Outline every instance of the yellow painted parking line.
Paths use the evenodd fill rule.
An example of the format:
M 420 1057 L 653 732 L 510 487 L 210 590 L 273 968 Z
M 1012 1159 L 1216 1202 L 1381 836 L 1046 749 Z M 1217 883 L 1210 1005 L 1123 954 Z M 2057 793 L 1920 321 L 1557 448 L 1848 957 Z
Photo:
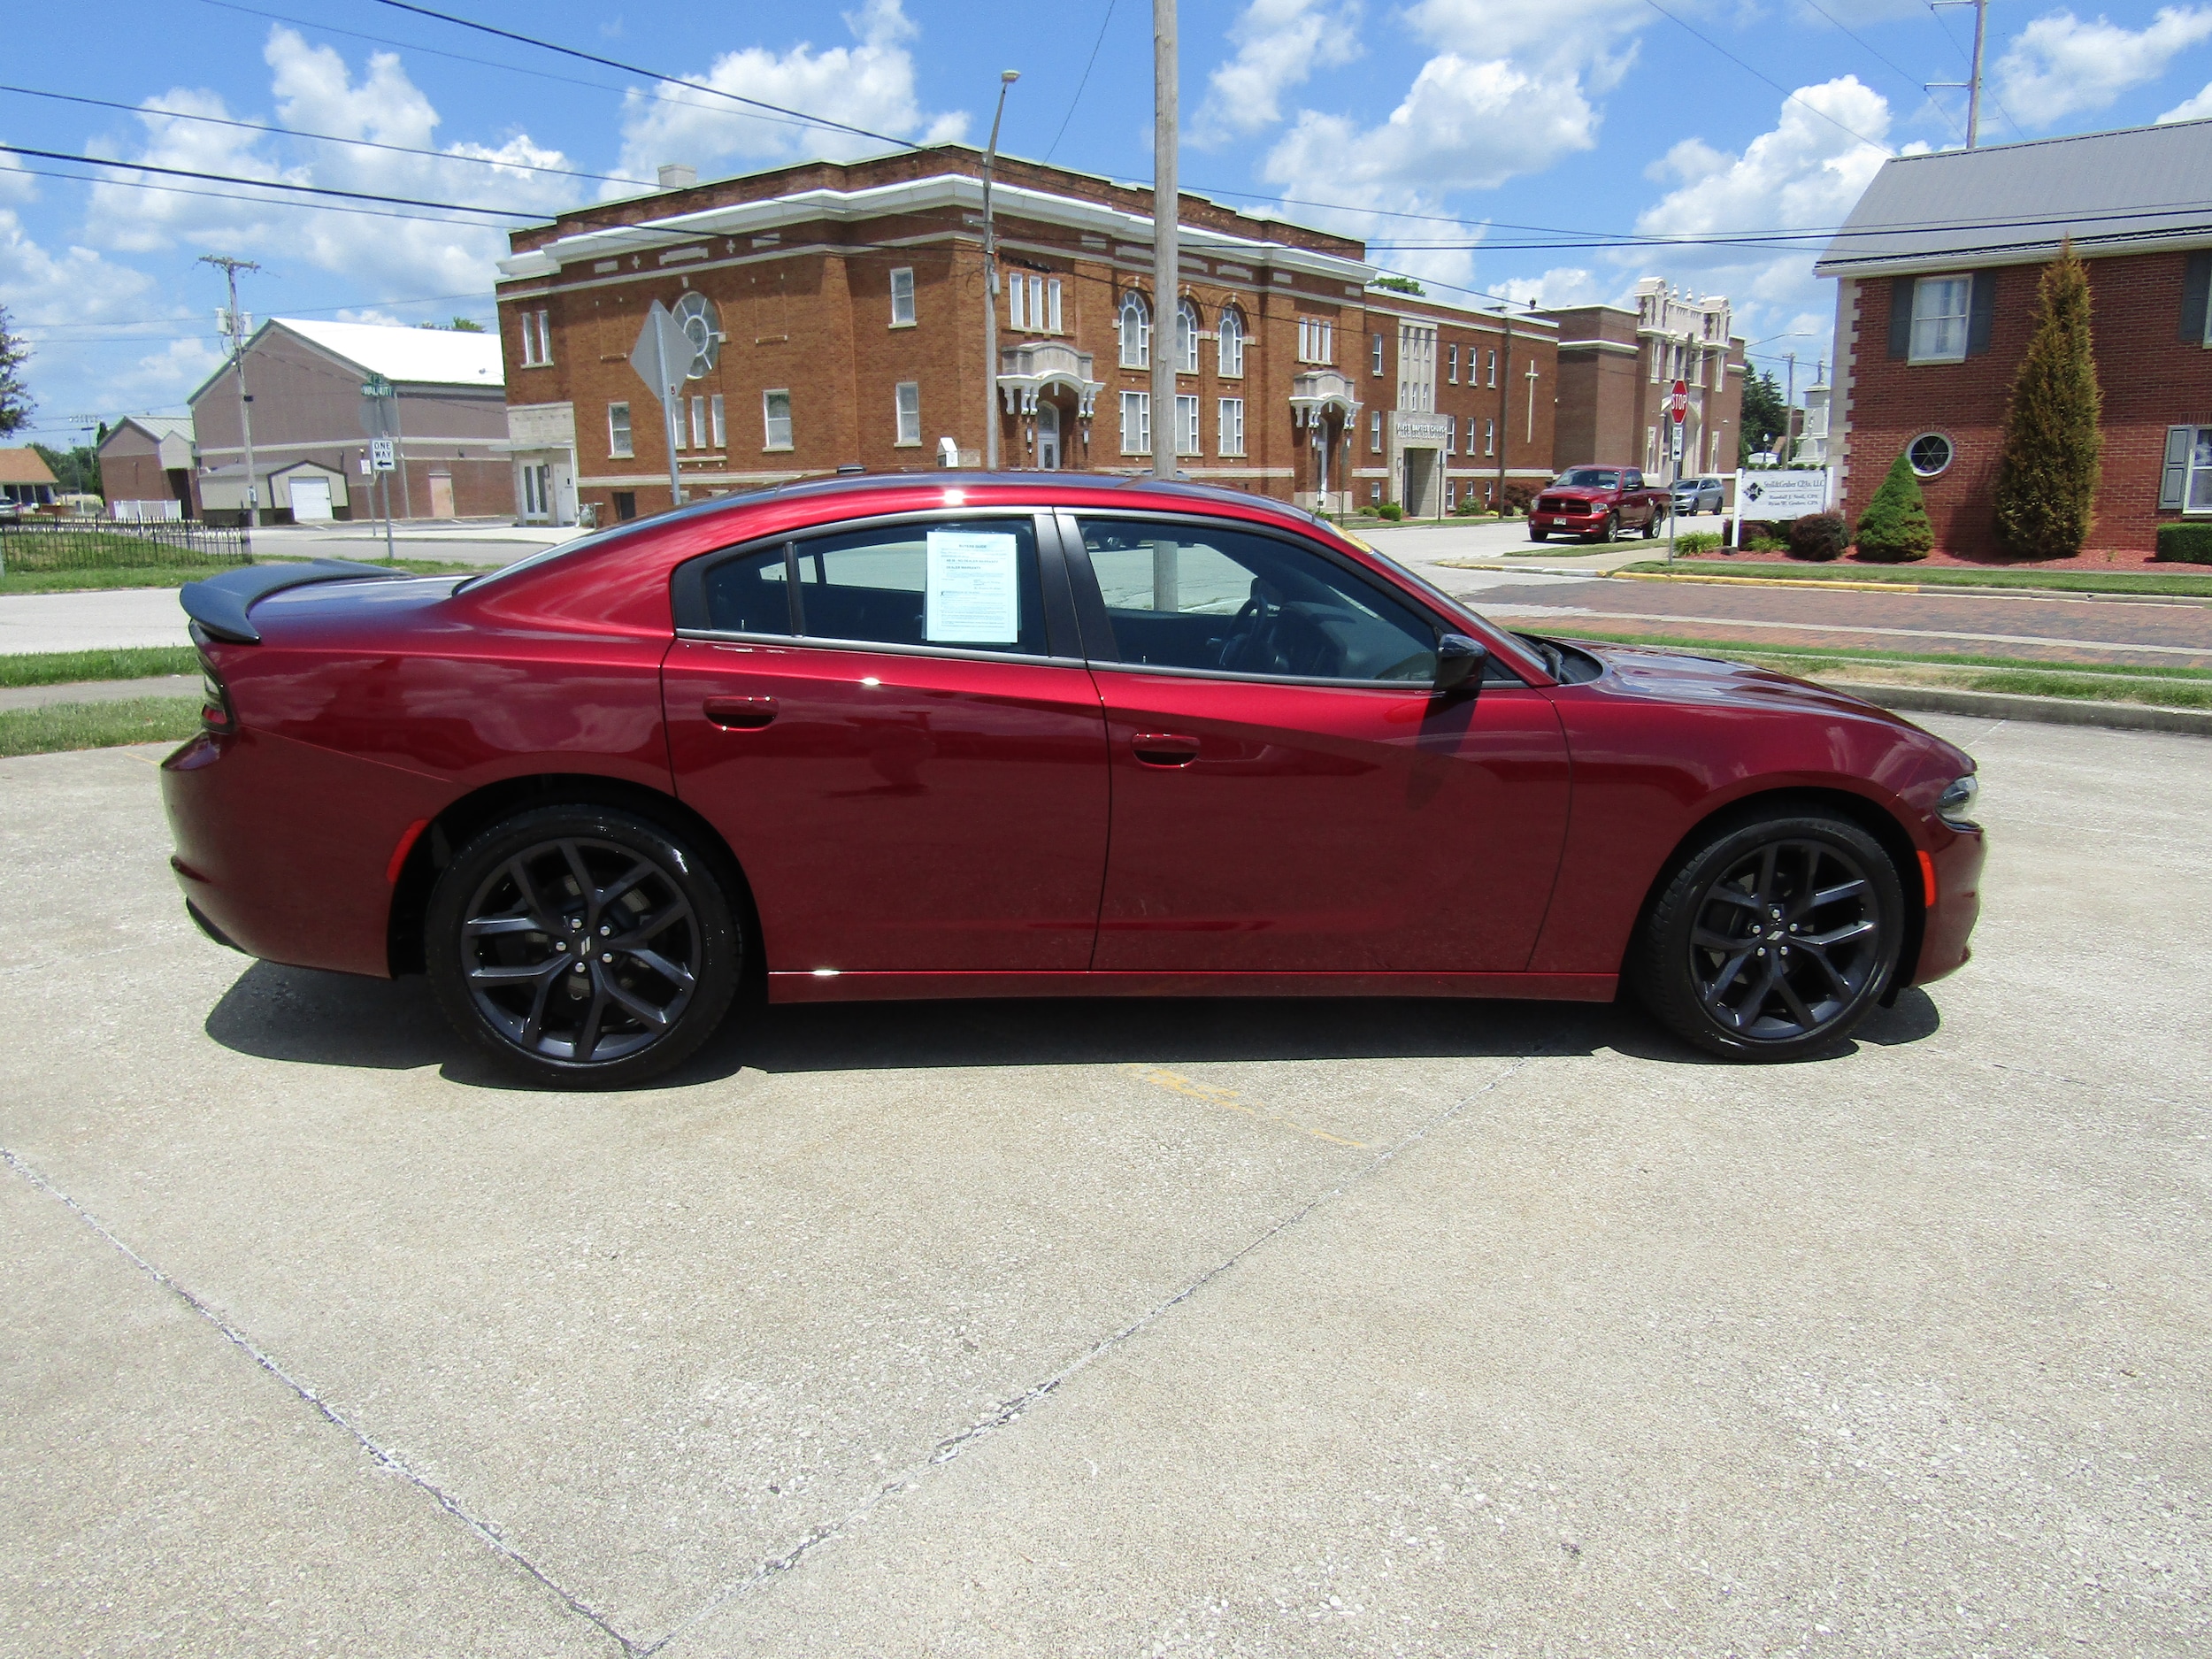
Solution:
M 1162 1089 L 1184 1095 L 1268 1123 L 1284 1126 L 1312 1137 L 1349 1148 L 1363 1149 L 1364 1143 L 1310 1126 L 1243 1098 L 1238 1091 L 1218 1086 L 1204 1085 L 1163 1068 L 1134 1064 L 1123 1067 L 1125 1072 Z
M 1848 591 L 1915 594 L 1963 591 L 1979 596 L 1991 591 L 1985 588 L 1945 586 L 1939 589 L 1923 584 L 1820 579 L 1768 578 L 1686 572 L 1612 570 L 1593 573 L 1618 579 L 1753 586 L 1793 589 L 1796 591 Z

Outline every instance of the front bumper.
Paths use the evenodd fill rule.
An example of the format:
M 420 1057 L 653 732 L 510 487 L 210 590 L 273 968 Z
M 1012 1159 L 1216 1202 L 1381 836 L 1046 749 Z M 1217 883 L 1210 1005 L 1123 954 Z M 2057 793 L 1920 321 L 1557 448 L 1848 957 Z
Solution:
M 1921 946 L 1909 983 L 1925 984 L 1955 972 L 1970 958 L 1969 939 L 1980 912 L 1980 881 L 1987 850 L 1982 831 L 1951 830 L 1947 826 L 1942 832 L 1943 844 L 1924 853 L 1933 871 L 1934 901 L 1924 910 Z

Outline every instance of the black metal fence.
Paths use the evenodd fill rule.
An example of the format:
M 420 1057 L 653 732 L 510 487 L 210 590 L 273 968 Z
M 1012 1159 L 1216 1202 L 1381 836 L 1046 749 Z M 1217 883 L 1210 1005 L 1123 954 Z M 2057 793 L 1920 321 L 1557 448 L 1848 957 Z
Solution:
M 252 562 L 244 534 L 189 523 L 30 522 L 0 523 L 0 575 L 105 570 L 216 570 Z

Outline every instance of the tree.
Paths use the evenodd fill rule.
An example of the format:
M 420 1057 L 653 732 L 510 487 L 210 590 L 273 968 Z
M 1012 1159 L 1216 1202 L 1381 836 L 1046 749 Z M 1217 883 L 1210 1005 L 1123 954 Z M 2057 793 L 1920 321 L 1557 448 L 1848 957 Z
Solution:
M 0 306 L 0 437 L 11 434 L 27 424 L 35 404 L 19 372 L 32 354 L 29 347 L 15 332 L 5 308 Z
M 34 442 L 31 447 L 38 453 L 56 477 L 58 488 L 64 494 L 103 494 L 97 451 L 94 446 L 79 445 L 65 450 Z
M 2068 241 L 2041 274 L 2033 332 L 2008 404 L 1995 495 L 1996 526 L 2001 541 L 2015 554 L 2044 558 L 2071 557 L 2081 549 L 2092 526 L 2101 453 L 2101 399 L 2092 337 L 2092 299 L 2086 271 Z
M 1906 453 L 1900 452 L 1856 526 L 1856 543 L 1861 558 L 1882 562 L 1906 562 L 1924 558 L 1933 545 L 1932 527 L 1925 510 L 1924 497 Z
M 1785 430 L 1787 419 L 1782 392 L 1770 370 L 1746 377 L 1739 428 L 1740 464 L 1747 463 L 1750 455 L 1766 450 Z
M 430 322 L 419 325 L 421 328 L 434 331 L 473 333 L 478 334 L 485 332 L 481 324 L 471 318 L 456 316 L 447 325 Z
M 1416 279 L 1402 275 L 1379 275 L 1371 280 L 1370 287 L 1402 293 L 1415 296 L 1425 296 L 1425 288 Z

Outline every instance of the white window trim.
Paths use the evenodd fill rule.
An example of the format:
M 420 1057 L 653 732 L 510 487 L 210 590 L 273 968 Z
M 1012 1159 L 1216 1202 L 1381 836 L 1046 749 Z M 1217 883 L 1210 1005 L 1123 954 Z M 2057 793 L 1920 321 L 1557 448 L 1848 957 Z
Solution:
M 1381 454 L 1384 449 L 1384 428 L 1383 417 L 1381 411 L 1374 411 L 1371 413 L 1370 432 L 1370 447 L 1371 454 Z
M 890 328 L 913 327 L 917 326 L 917 301 L 913 267 L 897 267 L 890 272 Z M 907 314 L 902 319 L 901 313 L 900 278 L 905 279 L 904 308 Z
M 1120 453 L 1132 456 L 1148 456 L 1151 452 L 1149 403 L 1149 393 L 1124 390 L 1120 396 Z
M 706 449 L 706 417 L 705 398 L 703 395 L 694 395 L 689 398 L 688 419 L 688 448 L 695 450 Z
M 1907 359 L 1909 364 L 1941 364 L 1963 362 L 1967 357 L 1972 324 L 1973 279 L 1970 274 L 1946 273 L 1915 278 L 1911 294 L 1911 314 L 1909 326 Z M 1941 312 L 1924 318 L 1921 306 L 1922 293 L 1933 291 L 1932 284 L 1952 281 L 1960 284 L 1963 296 L 1962 309 L 1955 312 Z M 1921 349 L 1923 322 L 1956 321 L 1957 349 L 1954 352 L 1924 352 Z
M 609 457 L 616 459 L 634 457 L 634 435 L 631 405 L 623 400 L 608 403 Z M 618 425 L 615 415 L 618 410 L 621 418 Z
M 1178 457 L 1197 457 L 1202 455 L 1201 399 L 1197 395 L 1178 394 L 1175 399 L 1176 452 Z
M 723 394 L 713 394 L 710 400 L 711 447 L 718 451 L 725 450 L 726 444 L 726 401 Z
M 1240 397 L 1222 397 L 1217 400 L 1217 453 L 1224 457 L 1240 457 L 1245 456 L 1244 400 Z
M 1247 335 L 1244 323 L 1240 313 L 1233 308 L 1225 308 L 1219 321 L 1217 340 L 1217 378 L 1241 379 Z
M 1187 297 L 1179 302 L 1177 315 L 1177 369 L 1179 373 L 1198 374 L 1201 368 L 1202 319 L 1194 301 Z
M 919 447 L 922 442 L 919 386 L 918 382 L 900 382 L 895 388 L 895 447 Z M 910 416 L 912 436 L 908 435 Z
M 1141 370 L 1149 367 L 1152 321 L 1151 307 L 1140 293 L 1132 288 L 1125 293 L 1117 310 L 1118 362 L 1119 367 Z M 1133 315 L 1135 321 L 1133 342 L 1130 320 Z
M 789 452 L 795 449 L 795 423 L 792 410 L 791 396 L 788 388 L 764 388 L 763 394 L 764 441 L 762 447 L 764 452 Z M 770 411 L 770 400 L 780 396 L 784 400 L 786 434 L 784 442 L 777 442 L 773 437 L 773 418 Z

